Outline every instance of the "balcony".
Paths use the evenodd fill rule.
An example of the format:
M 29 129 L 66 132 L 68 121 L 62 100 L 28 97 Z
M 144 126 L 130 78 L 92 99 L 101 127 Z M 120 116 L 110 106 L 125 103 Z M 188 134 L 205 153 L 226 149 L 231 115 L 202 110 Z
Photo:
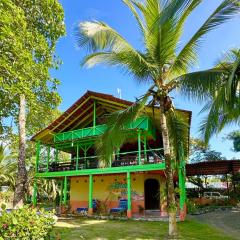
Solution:
M 122 152 L 113 156 L 113 160 L 106 163 L 100 160 L 102 158 L 98 156 L 89 156 L 85 157 L 73 158 L 69 161 L 51 161 L 51 158 L 49 162 L 42 160 L 38 167 L 38 173 L 51 173 L 55 172 L 74 171 L 80 171 L 96 169 L 100 169 L 104 172 L 104 169 L 108 169 L 127 167 L 141 166 L 144 170 L 144 166 L 158 164 L 165 165 L 163 154 L 163 148 L 154 149 L 138 151 Z
M 102 161 L 101 156 L 96 156 L 95 148 L 94 146 L 98 136 L 102 134 L 106 131 L 107 127 L 106 125 L 98 125 L 93 127 L 81 129 L 55 134 L 54 139 L 54 143 L 50 145 L 45 145 L 38 142 L 37 148 L 36 169 L 36 174 L 43 176 L 61 176 L 65 174 L 76 175 L 90 174 L 94 171 L 94 174 L 100 174 L 116 172 L 135 171 L 133 170 L 143 171 L 147 169 L 152 170 L 161 168 L 162 169 L 166 168 L 163 159 L 163 150 L 157 146 L 161 146 L 161 141 L 156 141 L 156 131 L 148 117 L 143 116 L 125 126 L 125 129 L 130 131 L 129 140 L 121 148 L 118 153 L 114 153 L 111 160 L 107 162 Z M 152 141 L 155 143 L 151 146 L 147 144 Z

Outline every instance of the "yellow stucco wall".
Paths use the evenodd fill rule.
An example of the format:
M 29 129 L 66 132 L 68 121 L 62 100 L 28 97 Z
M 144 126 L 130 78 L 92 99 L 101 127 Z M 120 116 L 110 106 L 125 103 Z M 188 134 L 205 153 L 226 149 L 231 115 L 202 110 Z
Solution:
M 96 199 L 107 202 L 109 208 L 118 206 L 118 202 L 119 198 L 127 198 L 127 187 L 126 174 L 116 174 L 112 175 L 94 176 L 93 179 L 93 199 Z M 158 174 L 139 173 L 131 174 L 131 178 L 132 208 L 133 212 L 138 212 L 138 205 L 144 206 L 144 181 L 150 178 L 157 179 L 160 184 L 160 193 L 165 187 L 165 178 Z M 89 181 L 89 177 L 72 177 L 70 187 L 70 205 L 74 211 L 77 207 L 88 207 L 88 197 Z M 162 197 L 159 198 L 162 204 Z

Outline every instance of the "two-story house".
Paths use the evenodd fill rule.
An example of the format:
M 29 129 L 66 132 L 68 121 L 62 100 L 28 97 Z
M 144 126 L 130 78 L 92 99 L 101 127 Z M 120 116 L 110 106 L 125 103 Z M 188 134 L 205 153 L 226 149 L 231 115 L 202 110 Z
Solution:
M 47 127 L 35 135 L 33 138 L 37 145 L 36 164 L 36 178 L 53 178 L 57 179 L 61 182 L 62 190 L 61 199 L 62 203 L 70 205 L 73 211 L 80 207 L 87 207 L 90 215 L 93 211 L 93 199 L 107 202 L 109 209 L 118 206 L 119 199 L 127 199 L 127 216 L 131 217 L 141 209 L 159 211 L 159 215 L 166 215 L 166 188 L 165 165 L 163 154 L 162 136 L 160 130 L 160 112 L 158 108 L 154 109 L 154 115 L 149 107 L 149 116 L 144 116 L 140 117 L 125 128 L 132 132 L 129 138 L 113 156 L 108 163 L 101 162 L 101 156 L 97 156 L 95 148 L 95 144 L 99 137 L 106 129 L 105 121 L 108 114 L 125 109 L 134 103 L 105 94 L 88 91 L 58 118 Z M 180 188 L 179 201 L 178 199 L 180 217 L 183 219 L 185 215 L 185 188 L 184 161 L 181 166 L 177 166 L 178 170 L 175 179 L 176 186 Z M 191 119 L 191 112 L 183 110 L 177 110 L 183 113 L 189 123 Z M 36 205 L 37 185 L 35 182 L 34 189 L 33 201 Z

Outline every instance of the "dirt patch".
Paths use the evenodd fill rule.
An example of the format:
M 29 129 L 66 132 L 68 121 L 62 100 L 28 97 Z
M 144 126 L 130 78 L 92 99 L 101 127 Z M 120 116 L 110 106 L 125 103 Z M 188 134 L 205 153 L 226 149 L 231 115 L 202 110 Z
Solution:
M 232 208 L 234 209 L 220 210 L 215 210 L 214 212 L 210 212 L 205 214 L 197 215 L 192 215 L 188 217 L 194 219 L 195 219 L 203 223 L 206 223 L 218 228 L 225 232 L 227 234 L 235 238 L 240 240 L 240 211 L 239 207 L 238 209 Z

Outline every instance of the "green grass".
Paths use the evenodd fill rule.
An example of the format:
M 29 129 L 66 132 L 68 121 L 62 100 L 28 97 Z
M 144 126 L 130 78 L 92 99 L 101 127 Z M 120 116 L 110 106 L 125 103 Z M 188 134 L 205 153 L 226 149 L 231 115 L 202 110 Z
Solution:
M 52 239 L 71 240 L 79 239 L 104 240 L 119 240 L 121 239 L 132 240 L 153 239 L 151 240 L 160 239 L 165 239 L 167 235 L 167 231 L 168 227 L 166 222 L 158 222 L 136 221 L 131 220 L 127 221 L 107 220 L 81 219 L 79 217 L 78 219 L 64 220 L 59 220 L 54 229 L 54 233 L 55 237 Z M 188 240 L 192 239 L 203 240 L 224 240 L 231 240 L 235 239 L 226 235 L 221 231 L 206 224 L 202 224 L 196 221 L 192 220 L 185 220 L 187 221 L 178 223 L 178 227 L 179 231 L 180 239 Z

